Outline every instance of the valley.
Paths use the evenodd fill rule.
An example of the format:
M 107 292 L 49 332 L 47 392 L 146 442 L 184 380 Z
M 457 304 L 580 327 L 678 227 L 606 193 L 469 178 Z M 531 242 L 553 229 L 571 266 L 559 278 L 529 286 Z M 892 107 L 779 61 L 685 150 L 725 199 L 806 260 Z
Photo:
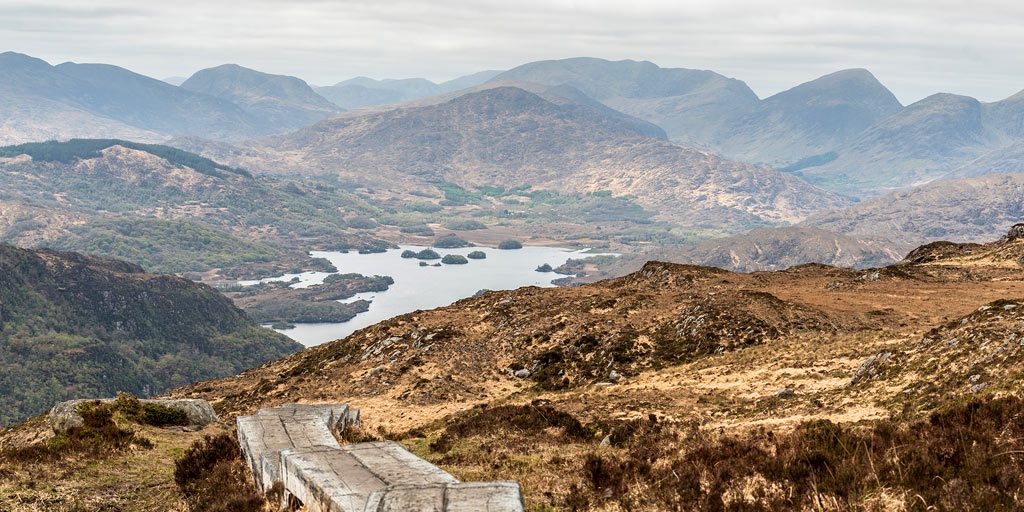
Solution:
M 452 79 L 337 77 L 322 84 L 283 74 L 203 58 L 193 74 L 161 81 L 113 64 L 54 62 L 8 51 L 0 58 L 0 511 L 155 510 L 259 512 L 282 497 L 256 490 L 238 448 L 235 419 L 284 404 L 348 404 L 365 412 L 363 423 L 333 433 L 340 445 L 389 440 L 465 482 L 515 480 L 529 512 L 661 510 L 1016 510 L 1024 506 L 1024 397 L 1024 101 L 1020 93 L 993 102 L 941 91 L 904 103 L 870 70 L 836 65 L 759 96 L 763 88 L 716 71 L 586 57 L 512 62 Z M 219 416 L 209 425 L 143 422 L 133 396 L 205 399 Z M 54 432 L 44 414 L 58 400 L 115 397 L 114 406 L 81 406 L 82 426 Z M 282 19 L 313 7 L 291 6 Z

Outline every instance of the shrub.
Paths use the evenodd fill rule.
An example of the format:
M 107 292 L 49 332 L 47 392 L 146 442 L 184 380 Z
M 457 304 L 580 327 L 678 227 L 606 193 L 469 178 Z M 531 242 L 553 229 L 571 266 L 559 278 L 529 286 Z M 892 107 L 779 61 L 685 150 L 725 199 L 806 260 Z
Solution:
M 535 269 L 537 272 L 546 273 L 554 271 L 550 264 L 545 263 L 539 266 Z
M 256 491 L 247 474 L 248 470 L 243 463 L 236 438 L 232 434 L 225 433 L 215 436 L 206 435 L 187 449 L 183 456 L 175 461 L 174 479 L 184 496 L 191 512 L 258 512 L 263 510 L 264 500 Z
M 468 261 L 466 257 L 459 255 L 452 254 L 448 254 L 443 257 L 441 261 L 443 264 L 456 265 L 464 264 L 468 264 Z
M 416 212 L 425 213 L 434 213 L 442 211 L 443 207 L 435 203 L 427 201 L 416 201 L 409 205 L 409 209 Z
M 457 231 L 465 231 L 486 229 L 487 226 L 481 222 L 476 220 L 454 220 L 445 224 L 446 228 Z
M 500 242 L 497 249 L 506 250 L 511 250 L 520 249 L 524 246 L 520 241 L 516 240 L 505 240 Z
M 436 248 L 459 248 L 470 247 L 472 244 L 455 234 L 448 234 L 436 239 L 432 245 Z
M 466 256 L 470 259 L 486 259 L 486 253 L 482 251 L 472 251 Z
M 569 501 L 575 508 L 594 508 L 590 502 L 613 499 L 624 509 L 717 510 L 811 510 L 829 502 L 835 510 L 876 510 L 870 503 L 883 492 L 905 502 L 892 504 L 893 508 L 911 510 L 1021 510 L 1024 487 L 1024 402 L 1018 397 L 996 398 L 984 397 L 946 407 L 926 418 L 911 421 L 898 418 L 875 421 L 865 426 L 843 426 L 827 420 L 807 421 L 790 432 L 781 434 L 760 430 L 743 437 L 716 435 L 693 427 L 680 443 L 676 426 L 650 419 L 645 422 L 623 422 L 610 427 L 609 444 L 622 450 L 601 450 L 587 455 L 579 471 L 587 489 L 577 489 Z
M 365 216 L 357 216 L 352 218 L 347 221 L 348 226 L 357 229 L 376 229 L 379 225 L 375 220 L 369 217 Z
M 413 234 L 423 236 L 434 236 L 435 234 L 431 228 L 425 224 L 417 224 L 419 225 L 403 226 L 398 230 L 402 233 L 409 234 Z
M 584 440 L 592 438 L 592 433 L 588 430 L 572 415 L 548 405 L 509 405 L 494 407 L 481 408 L 447 426 L 439 438 L 430 445 L 431 450 L 444 453 L 451 449 L 455 441 L 466 437 L 499 434 L 505 432 L 513 432 L 520 435 L 536 435 L 552 429 L 559 431 L 562 437 L 571 440 Z
M 401 257 L 407 259 L 415 258 L 417 257 L 417 253 L 415 251 L 409 250 L 405 250 L 401 253 Z
M 432 260 L 439 259 L 442 257 L 438 253 L 430 249 L 424 249 L 417 253 L 416 254 L 415 258 L 422 260 Z
M 158 404 L 144 403 L 130 393 L 120 392 L 112 404 L 108 404 L 108 408 L 122 413 L 129 420 L 137 423 L 161 427 L 166 426 L 181 426 L 189 424 L 188 416 L 184 411 Z

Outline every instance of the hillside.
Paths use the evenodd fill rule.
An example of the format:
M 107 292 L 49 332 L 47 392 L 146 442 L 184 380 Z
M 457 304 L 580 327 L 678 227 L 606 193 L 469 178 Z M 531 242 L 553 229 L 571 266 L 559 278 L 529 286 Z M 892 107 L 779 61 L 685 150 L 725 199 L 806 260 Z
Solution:
M 46 246 L 103 254 L 143 264 L 149 270 L 171 272 L 199 271 L 273 261 L 287 266 L 309 258 L 293 242 L 303 236 L 308 247 L 323 243 L 360 247 L 384 244 L 363 233 L 347 228 L 345 216 L 372 211 L 372 207 L 346 191 L 326 187 L 305 189 L 291 182 L 253 177 L 248 173 L 175 148 L 107 139 L 41 143 L 0 148 L 0 206 L 6 214 L 0 217 L 0 240 L 31 246 Z
M 169 395 L 211 400 L 223 421 L 203 431 L 215 434 L 232 428 L 235 416 L 284 402 L 347 403 L 362 409 L 363 430 L 345 433 L 342 443 L 389 438 L 461 479 L 513 479 L 520 482 L 528 510 L 708 510 L 724 504 L 749 510 L 806 510 L 824 502 L 837 509 L 909 510 L 918 504 L 948 510 L 1019 509 L 1021 433 L 1022 313 L 1024 226 L 1016 224 L 1006 235 L 991 243 L 934 243 L 916 249 L 901 264 L 859 271 L 813 264 L 775 272 L 735 273 L 712 268 L 651 262 L 631 275 L 578 287 L 487 292 L 440 309 L 409 313 L 235 376 L 184 386 Z M 163 507 L 182 503 L 186 496 L 172 483 L 173 461 L 199 434 L 132 425 L 154 441 L 153 449 L 27 459 L 25 454 L 44 453 L 52 436 L 43 422 L 33 420 L 0 434 L 0 504 L 13 510 L 90 504 L 135 511 L 154 506 L 154 498 L 133 489 L 158 489 Z M 232 479 L 208 477 L 207 484 L 223 494 L 246 492 Z M 242 464 L 235 451 L 225 461 Z
M 1024 205 L 1021 200 L 1024 195 L 1024 174 L 997 174 L 964 179 L 941 180 L 862 202 L 841 210 L 826 212 L 808 218 L 802 225 L 819 228 L 850 237 L 881 243 L 899 253 L 905 253 L 920 244 L 936 240 L 948 240 L 958 242 L 991 239 L 1001 234 L 1003 226 L 1017 222 L 1024 218 Z
M 682 148 L 649 136 L 648 128 L 593 106 L 562 100 L 551 101 L 515 87 L 498 87 L 462 95 L 444 103 L 354 115 L 342 115 L 294 133 L 265 141 L 268 148 L 286 157 L 296 167 L 392 189 L 422 188 L 425 182 L 447 181 L 464 187 L 547 188 L 561 193 L 610 191 L 614 196 L 629 196 L 664 219 L 692 227 L 737 230 L 750 225 L 796 221 L 815 211 L 841 206 L 845 202 L 788 175 L 724 160 L 708 153 Z M 261 164 L 242 158 L 238 162 L 253 167 Z M 364 170 L 375 169 L 370 176 Z
M 1016 226 L 1006 238 L 987 244 L 925 246 L 899 265 L 858 271 L 810 264 L 785 271 L 740 274 L 700 267 L 651 262 L 632 275 L 580 287 L 490 292 L 443 308 L 406 314 L 242 375 L 182 388 L 173 395 L 207 398 L 225 415 L 246 414 L 261 406 L 293 400 L 343 401 L 360 405 L 369 431 L 398 440 L 455 474 L 517 479 L 523 486 L 529 508 L 642 506 L 648 510 L 700 509 L 699 504 L 751 486 L 756 491 L 744 500 L 755 510 L 801 510 L 820 499 L 850 507 L 873 504 L 882 485 L 889 503 L 953 503 L 959 509 L 980 502 L 1019 503 L 1014 494 L 976 473 L 993 464 L 992 454 L 1020 446 L 999 429 L 1020 429 L 1019 416 L 1003 417 L 1020 410 L 1019 379 L 1024 352 L 1019 346 L 1021 306 L 1013 298 L 1024 289 L 1020 262 L 1024 243 Z M 910 463 L 936 446 L 920 439 L 959 439 L 970 431 L 969 451 L 985 456 Z M 677 485 L 663 487 L 664 479 L 693 466 L 707 469 L 720 487 L 694 489 L 680 496 Z M 763 465 L 771 453 L 795 462 L 820 454 L 821 467 Z M 918 476 L 902 479 L 883 455 L 899 456 Z M 844 439 L 878 455 L 872 463 L 842 449 Z M 934 475 L 955 474 L 959 483 L 935 487 Z M 714 472 L 724 464 L 743 469 L 741 475 Z M 996 463 L 1000 471 L 1016 471 L 1016 460 Z M 952 494 L 953 486 L 969 481 L 971 490 Z M 814 482 L 828 482 L 828 490 L 812 488 Z M 592 433 L 572 433 L 576 423 Z M 841 467 L 847 476 L 828 476 Z
M 855 195 L 876 195 L 887 190 L 899 189 L 927 182 L 942 177 L 962 164 L 1009 143 L 1009 138 L 986 121 L 983 104 L 972 98 L 947 94 L 937 94 L 915 103 L 866 130 L 848 143 L 834 149 L 839 157 L 823 165 L 799 171 L 799 175 L 814 183 L 829 189 Z
M 904 254 L 884 243 L 868 241 L 849 236 L 840 235 L 823 229 L 796 226 L 756 229 L 743 234 L 705 241 L 698 244 L 668 249 L 656 250 L 652 256 L 669 261 L 717 267 L 739 272 L 780 270 L 808 263 L 818 263 L 841 267 L 858 268 L 877 267 L 900 260 Z
M 126 262 L 51 251 L 31 251 L 0 244 L 0 383 L 0 424 L 9 424 L 49 409 L 55 402 L 71 398 L 110 396 L 121 390 L 141 395 L 154 394 L 198 380 L 228 375 L 299 350 L 300 345 L 253 323 L 226 298 L 210 288 L 177 277 L 145 273 L 141 267 Z
M 181 88 L 223 99 L 238 105 L 249 114 L 280 130 L 294 129 L 309 125 L 337 113 L 340 109 L 314 91 L 310 86 L 300 79 L 288 76 L 267 74 L 232 64 L 227 64 L 198 71 L 181 84 Z
M 1006 146 L 985 153 L 977 158 L 957 167 L 942 177 L 948 179 L 983 176 L 990 174 L 997 174 L 1020 173 L 1024 172 L 1024 139 Z

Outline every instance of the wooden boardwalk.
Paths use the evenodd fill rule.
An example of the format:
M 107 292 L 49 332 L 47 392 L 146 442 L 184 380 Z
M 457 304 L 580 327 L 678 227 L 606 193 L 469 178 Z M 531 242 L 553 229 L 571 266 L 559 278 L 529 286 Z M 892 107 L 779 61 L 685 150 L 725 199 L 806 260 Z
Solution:
M 266 492 L 280 481 L 284 492 L 282 505 L 296 500 L 313 512 L 477 512 L 522 512 L 523 506 L 518 483 L 509 481 L 463 483 L 436 466 L 416 456 L 397 443 L 386 441 L 340 445 L 335 436 L 359 421 L 358 411 L 345 405 L 286 404 L 278 407 L 259 410 L 255 415 L 237 418 L 238 436 L 243 453 L 259 487 Z

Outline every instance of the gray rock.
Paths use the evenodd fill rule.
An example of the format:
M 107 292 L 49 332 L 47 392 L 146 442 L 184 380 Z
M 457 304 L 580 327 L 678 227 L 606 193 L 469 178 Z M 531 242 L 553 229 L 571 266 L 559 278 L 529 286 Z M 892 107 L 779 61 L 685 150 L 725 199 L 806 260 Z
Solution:
M 853 375 L 849 384 L 851 386 L 855 385 L 861 381 L 868 380 L 878 375 L 880 369 L 879 366 L 892 358 L 893 354 L 887 351 L 883 351 L 868 358 L 858 366 Z
M 514 376 L 517 378 L 524 379 L 530 377 L 531 373 L 529 370 L 524 368 L 525 369 L 521 369 L 514 372 Z
M 776 396 L 780 398 L 792 398 L 795 394 L 795 389 L 786 387 L 776 392 Z
M 199 399 L 143 399 L 139 401 L 144 404 L 155 404 L 182 411 L 187 415 L 189 422 L 189 427 L 200 427 L 218 421 L 218 417 L 207 401 Z M 78 410 L 78 406 L 84 403 L 98 401 L 105 403 L 111 402 L 115 399 L 107 398 L 105 399 L 81 399 L 62 402 L 56 405 L 50 412 L 48 417 L 51 428 L 57 433 L 62 433 L 71 428 L 83 426 L 84 422 Z
M 618 383 L 621 378 L 621 376 L 617 371 L 613 370 L 612 369 L 610 373 L 609 374 L 608 380 L 613 383 Z
M 1019 223 L 1012 226 L 1006 236 L 1007 241 L 1018 239 L 1024 237 L 1024 223 Z

